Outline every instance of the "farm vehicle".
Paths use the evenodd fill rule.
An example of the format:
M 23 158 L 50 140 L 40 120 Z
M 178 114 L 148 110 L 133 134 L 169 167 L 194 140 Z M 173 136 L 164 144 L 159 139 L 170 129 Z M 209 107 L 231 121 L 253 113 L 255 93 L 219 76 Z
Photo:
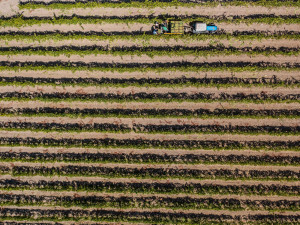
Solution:
M 165 21 L 162 23 L 155 22 L 151 29 L 153 35 L 162 34 L 204 34 L 215 33 L 217 30 L 217 25 L 216 27 L 213 23 L 207 24 L 203 22 L 197 21 L 190 22 L 189 25 L 184 25 L 183 21 L 179 20 L 172 20 L 168 21 Z

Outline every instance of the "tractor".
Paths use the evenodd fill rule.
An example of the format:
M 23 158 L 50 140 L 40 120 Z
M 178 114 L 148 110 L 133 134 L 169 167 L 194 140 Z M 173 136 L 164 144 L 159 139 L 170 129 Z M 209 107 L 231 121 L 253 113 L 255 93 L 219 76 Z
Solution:
M 168 21 L 164 21 L 163 23 L 154 22 L 156 23 L 152 26 L 152 34 L 156 35 L 159 34 L 167 34 L 165 35 L 174 34 L 209 34 L 217 32 L 217 28 L 218 27 L 213 24 L 212 23 L 208 24 L 198 21 L 194 21 L 192 22 L 187 26 L 184 25 L 183 21 L 179 20 L 172 20 Z

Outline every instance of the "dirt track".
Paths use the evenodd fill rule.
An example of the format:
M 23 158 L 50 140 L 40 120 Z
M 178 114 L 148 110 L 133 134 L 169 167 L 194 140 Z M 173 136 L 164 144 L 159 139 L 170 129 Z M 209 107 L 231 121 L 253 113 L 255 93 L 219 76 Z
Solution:
M 185 77 L 206 78 L 224 78 L 228 77 L 245 78 L 263 78 L 270 79 L 275 76 L 279 79 L 295 79 L 300 80 L 300 71 L 252 71 L 236 72 L 220 71 L 212 72 L 214 71 L 200 72 L 182 72 L 178 71 L 164 72 L 127 72 L 121 73 L 117 72 L 89 71 L 50 71 L 4 71 L 0 71 L 0 76 L 5 77 L 17 77 L 40 78 L 38 77 L 47 78 L 105 78 L 124 79 L 135 78 L 139 79 L 158 78 L 166 78 L 170 79 L 177 78 L 184 76 Z
M 0 40 L 0 46 L 3 47 L 12 46 L 25 47 L 30 46 L 34 47 L 39 46 L 51 46 L 55 47 L 75 45 L 73 46 L 91 46 L 95 45 L 100 46 L 108 46 L 112 47 L 117 46 L 121 47 L 122 46 L 126 47 L 137 46 L 167 46 L 171 47 L 175 46 L 200 47 L 204 47 L 210 45 L 215 45 L 219 44 L 229 48 L 230 46 L 237 47 L 244 47 L 249 46 L 253 48 L 256 47 L 272 47 L 276 48 L 285 47 L 296 48 L 300 48 L 300 42 L 297 40 L 283 39 L 275 40 L 271 39 L 253 40 L 239 40 L 233 37 L 229 40 L 220 39 L 216 39 L 212 37 L 212 40 L 208 40 L 200 41 L 189 39 L 183 41 L 179 39 L 177 40 L 173 39 L 167 40 L 168 39 L 156 40 L 152 40 L 146 41 L 132 38 L 131 40 L 118 40 L 114 41 L 90 40 L 86 39 L 78 40 L 70 40 L 60 41 L 56 40 L 36 41 L 20 41 L 14 40 L 8 41 Z
M 222 16 L 224 15 L 228 17 L 240 15 L 245 16 L 254 14 L 264 14 L 287 15 L 294 15 L 299 13 L 299 10 L 296 11 L 294 7 L 279 7 L 273 8 L 257 6 L 256 7 L 234 6 L 227 6 L 225 7 L 220 5 L 216 7 L 207 7 L 203 6 L 187 8 L 188 7 L 175 7 L 155 8 L 151 9 L 143 8 L 89 8 L 83 8 L 67 10 L 61 10 L 57 9 L 53 10 L 40 9 L 28 10 L 21 10 L 24 16 L 53 16 L 54 13 L 56 16 L 65 15 L 72 15 L 74 14 L 84 16 L 94 16 L 92 15 L 101 16 L 125 16 L 146 15 L 150 15 L 157 16 L 162 14 L 177 15 L 187 15 L 218 16 Z
M 15 27 L 0 27 L 0 32 L 11 32 L 15 31 L 32 32 L 59 31 L 64 32 L 81 31 L 88 32 L 92 31 L 103 32 L 141 32 L 139 33 L 148 32 L 151 28 L 151 24 L 136 23 L 128 24 L 118 24 L 118 27 L 114 24 L 108 23 L 104 23 L 100 24 L 81 24 L 83 25 L 75 24 L 68 24 L 64 25 L 54 24 L 50 24 L 36 25 L 20 27 L 21 28 Z M 218 23 L 218 27 L 223 30 L 227 33 L 231 33 L 235 31 L 267 31 L 271 32 L 282 31 L 289 31 L 300 32 L 300 28 L 299 24 L 270 25 L 267 26 L 268 28 L 266 29 L 266 24 L 258 23 L 246 24 L 242 23 L 238 24 Z
M 198 56 L 194 55 L 178 56 L 148 56 L 144 54 L 139 56 L 135 55 L 127 55 L 117 56 L 106 54 L 108 55 L 87 55 L 83 56 L 77 55 L 65 56 L 67 55 L 54 56 L 32 55 L 21 55 L 4 56 L 0 56 L 0 61 L 8 61 L 12 62 L 17 61 L 21 62 L 28 61 L 50 62 L 53 61 L 68 61 L 89 63 L 93 62 L 104 63 L 155 63 L 178 62 L 187 62 L 200 63 L 207 62 L 205 63 L 222 62 L 235 62 L 244 61 L 253 63 L 258 62 L 262 62 L 283 63 L 281 64 L 288 63 L 292 64 L 295 63 L 300 63 L 300 56 L 270 56 L 258 55 L 254 56 L 244 55 L 214 56 Z

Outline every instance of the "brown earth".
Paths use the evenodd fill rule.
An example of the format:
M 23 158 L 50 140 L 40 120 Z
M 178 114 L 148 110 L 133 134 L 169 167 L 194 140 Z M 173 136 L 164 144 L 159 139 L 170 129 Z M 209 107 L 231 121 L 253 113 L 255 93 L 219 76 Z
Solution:
M 269 109 L 273 110 L 278 109 L 286 109 L 290 110 L 295 109 L 299 109 L 300 104 L 296 103 L 266 103 L 262 104 L 250 103 L 232 103 L 224 102 L 220 103 L 216 102 L 210 103 L 205 103 L 183 102 L 180 103 L 176 102 L 151 102 L 147 103 L 137 102 L 117 103 L 95 102 L 82 102 L 78 101 L 66 102 L 46 102 L 36 100 L 38 101 L 0 101 L 0 108 L 10 108 L 14 109 L 21 108 L 29 108 L 46 107 L 65 108 L 65 107 L 72 108 L 77 108 L 81 109 L 86 108 L 95 108 L 120 109 L 150 109 L 154 108 L 159 109 L 188 109 L 192 110 L 201 108 L 211 110 L 223 108 L 224 109 L 238 108 L 241 109 L 254 109 L 258 110 Z
M 175 71 L 157 72 L 124 72 L 122 73 L 118 72 L 90 71 L 69 71 L 65 70 L 55 71 L 36 71 L 32 70 L 22 71 L 10 71 L 0 70 L 0 76 L 7 77 L 18 77 L 16 76 L 39 78 L 37 77 L 50 78 L 117 78 L 122 79 L 135 78 L 139 79 L 144 78 L 178 78 L 184 76 L 188 78 L 192 77 L 199 78 L 224 78 L 228 77 L 245 78 L 264 78 L 269 79 L 275 76 L 279 79 L 295 79 L 300 80 L 300 71 L 249 71 L 239 72 L 217 71 L 215 72 L 211 71 L 201 72 L 203 71 L 195 72 L 194 71 L 188 72 Z
M 135 32 L 133 31 L 141 32 L 141 34 L 146 31 L 151 31 L 151 24 L 135 23 L 129 24 L 125 24 L 118 23 L 118 25 L 113 24 L 109 23 L 103 23 L 101 24 L 62 24 L 64 25 L 56 24 L 49 24 L 37 25 L 18 27 L 12 27 L 8 26 L 4 27 L 0 27 L 0 32 L 10 32 L 14 31 L 33 32 L 58 31 L 64 32 L 81 31 L 90 32 L 88 31 L 119 32 Z M 242 23 L 238 24 L 228 23 L 219 23 L 218 26 L 220 30 L 223 30 L 228 33 L 231 33 L 235 31 L 267 31 L 272 32 L 289 30 L 290 31 L 300 32 L 300 28 L 299 24 L 294 24 L 272 25 L 267 25 L 263 23 L 256 23 L 248 24 Z
M 181 39 L 175 40 L 177 39 L 145 40 L 140 40 L 140 39 L 108 41 L 103 40 L 90 40 L 86 39 L 78 40 L 67 40 L 63 41 L 53 40 L 40 41 L 12 40 L 8 41 L 0 40 L 0 46 L 5 47 L 12 46 L 25 47 L 30 46 L 34 47 L 41 46 L 50 46 L 54 47 L 65 46 L 95 46 L 93 45 L 102 46 L 117 47 L 146 46 L 167 46 L 171 47 L 175 46 L 200 47 L 205 47 L 209 45 L 223 45 L 226 47 L 230 47 L 230 46 L 239 48 L 246 47 L 262 47 L 260 48 L 268 47 L 281 48 L 279 47 L 300 48 L 300 44 L 299 40 L 287 39 L 281 39 L 277 40 L 273 39 L 251 40 L 239 40 L 233 37 L 229 40 L 221 39 L 217 39 L 217 37 L 212 36 L 212 40 L 199 41 L 191 39 L 186 38 L 185 40 Z
M 194 55 L 178 56 L 156 56 L 152 57 L 144 54 L 139 56 L 135 55 L 123 55 L 117 56 L 106 54 L 108 55 L 87 55 L 83 56 L 79 55 L 72 55 L 68 56 L 64 55 L 56 56 L 30 55 L 21 55 L 14 55 L 10 56 L 0 55 L 0 60 L 12 62 L 17 61 L 23 62 L 26 61 L 39 61 L 43 62 L 56 61 L 67 61 L 78 62 L 78 61 L 86 63 L 96 62 L 101 63 L 157 63 L 176 62 L 184 62 L 201 63 L 205 62 L 209 63 L 218 62 L 235 62 L 244 61 L 253 63 L 260 62 L 265 61 L 263 62 L 282 63 L 289 63 L 291 64 L 296 63 L 300 63 L 300 56 L 270 56 L 258 55 L 252 56 L 246 55 L 210 56 L 198 56 Z
M 120 17 L 125 16 L 145 15 L 150 15 L 157 16 L 162 14 L 177 15 L 175 16 L 186 15 L 215 16 L 224 16 L 228 17 L 235 16 L 244 16 L 256 14 L 272 14 L 280 16 L 281 15 L 295 15 L 299 14 L 300 10 L 293 7 L 276 7 L 248 6 L 226 6 L 208 7 L 203 5 L 196 7 L 174 7 L 154 8 L 150 9 L 144 8 L 110 8 L 106 7 L 104 8 L 79 8 L 66 10 L 64 9 L 53 9 L 49 10 L 45 9 L 39 9 L 21 10 L 24 16 L 37 16 L 46 17 L 53 16 L 54 13 L 56 16 L 65 15 L 70 16 L 74 14 L 82 16 L 116 16 Z

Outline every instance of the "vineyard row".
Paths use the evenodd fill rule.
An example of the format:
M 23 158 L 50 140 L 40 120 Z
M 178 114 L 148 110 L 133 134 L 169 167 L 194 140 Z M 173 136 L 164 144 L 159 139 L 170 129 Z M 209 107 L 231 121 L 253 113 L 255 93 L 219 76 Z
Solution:
M 154 179 L 177 179 L 209 179 L 212 177 L 216 179 L 235 180 L 268 180 L 291 181 L 297 181 L 300 177 L 300 172 L 287 169 L 273 170 L 266 167 L 262 170 L 252 169 L 237 169 L 239 168 L 228 169 L 224 168 L 216 169 L 209 168 L 205 169 L 196 169 L 186 168 L 182 169 L 176 168 L 162 168 L 132 167 L 127 167 L 122 164 L 118 164 L 112 167 L 102 166 L 85 166 L 73 164 L 67 165 L 47 167 L 33 164 L 29 166 L 15 165 L 13 167 L 5 166 L 0 166 L 0 174 L 9 174 L 15 176 L 75 176 L 92 177 L 96 176 L 111 178 L 131 178 Z
M 300 94 L 283 94 L 279 93 L 273 94 L 268 94 L 264 92 L 247 94 L 242 92 L 242 93 L 231 94 L 223 92 L 219 94 L 209 93 L 197 93 L 193 94 L 185 93 L 174 93 L 170 92 L 166 93 L 148 93 L 144 92 L 130 93 L 129 94 L 123 93 L 97 93 L 93 94 L 73 93 L 68 92 L 64 93 L 58 92 L 51 93 L 39 92 L 16 92 L 4 92 L 0 93 L 0 99 L 35 100 L 33 99 L 44 101 L 52 100 L 53 101 L 61 101 L 59 100 L 72 101 L 78 100 L 85 101 L 93 101 L 108 102 L 114 101 L 123 102 L 132 101 L 153 102 L 158 101 L 162 102 L 167 101 L 183 101 L 202 102 L 221 101 L 256 102 L 260 102 L 264 101 L 271 102 L 298 102 L 300 99 Z
M 263 200 L 239 199 L 227 197 L 228 198 L 220 198 L 206 197 L 198 198 L 186 196 L 184 197 L 162 196 L 125 196 L 127 195 L 115 196 L 111 195 L 99 196 L 92 195 L 86 196 L 55 196 L 47 194 L 43 195 L 6 194 L 0 194 L 1 206 L 11 205 L 14 206 L 53 206 L 70 207 L 75 206 L 85 208 L 144 208 L 159 208 L 182 209 L 195 209 L 199 210 L 203 209 L 214 210 L 266 210 L 279 211 L 283 210 L 296 211 L 300 206 L 300 200 L 271 200 L 265 199 Z
M 61 25 L 66 24 L 66 25 L 73 24 L 90 24 L 113 23 L 113 24 L 120 23 L 127 23 L 125 24 L 135 23 L 152 24 L 156 21 L 168 19 L 170 20 L 179 18 L 185 22 L 188 23 L 193 20 L 199 21 L 203 21 L 207 23 L 237 23 L 235 24 L 244 23 L 249 24 L 254 23 L 277 24 L 296 24 L 300 23 L 300 17 L 297 15 L 283 15 L 279 16 L 264 14 L 257 14 L 246 16 L 234 16 L 230 18 L 223 16 L 213 17 L 215 16 L 208 16 L 190 15 L 188 16 L 184 15 L 179 17 L 166 14 L 167 15 L 153 16 L 152 15 L 146 16 L 142 15 L 130 16 L 79 16 L 81 15 L 63 16 L 65 15 L 54 17 L 37 17 L 39 16 L 29 17 L 20 15 L 16 15 L 12 17 L 0 17 L 0 27 L 20 27 L 36 25 L 59 24 Z
M 183 76 L 176 78 L 128 78 L 115 78 L 105 77 L 101 78 L 93 77 L 89 78 L 79 77 L 70 78 L 66 77 L 59 78 L 45 77 L 34 77 L 16 76 L 10 77 L 0 76 L 0 86 L 14 85 L 15 86 L 22 86 L 49 85 L 64 85 L 91 86 L 89 85 L 98 86 L 121 87 L 135 86 L 140 87 L 182 87 L 186 86 L 203 87 L 219 87 L 242 86 L 246 87 L 263 86 L 270 86 L 274 87 L 279 86 L 299 87 L 300 83 L 300 80 L 294 78 L 294 77 L 283 79 L 278 76 L 253 78 L 234 77 L 229 75 L 228 77 L 202 77 L 204 78 L 188 77 Z
M 112 193 L 116 192 L 123 193 L 129 193 L 174 194 L 186 194 L 209 195 L 213 194 L 224 195 L 234 194 L 235 195 L 262 195 L 299 196 L 300 192 L 298 183 L 287 183 L 287 182 L 278 184 L 266 183 L 249 184 L 245 180 L 241 184 L 223 181 L 223 184 L 213 183 L 203 183 L 187 182 L 179 183 L 178 180 L 168 180 L 168 182 L 161 180 L 151 180 L 151 182 L 146 182 L 143 180 L 127 180 L 122 179 L 122 181 L 116 179 L 112 180 L 93 181 L 86 181 L 82 178 L 74 179 L 71 181 L 66 181 L 53 180 L 53 178 L 50 180 L 38 179 L 40 180 L 25 180 L 13 178 L 8 178 L 4 179 L 5 175 L 0 181 L 0 189 L 5 190 L 33 190 L 56 191 L 74 191 L 97 192 L 105 192 Z
M 247 212 L 241 215 L 233 213 L 219 213 L 218 211 L 202 212 L 193 212 L 157 210 L 153 211 L 127 210 L 103 209 L 94 209 L 90 210 L 78 209 L 71 209 L 37 208 L 33 208 L 3 207 L 0 212 L 0 216 L 4 219 L 10 219 L 41 221 L 46 219 L 58 221 L 67 220 L 75 221 L 81 219 L 97 221 L 119 221 L 136 222 L 159 223 L 164 223 L 168 222 L 184 224 L 197 224 L 205 222 L 210 222 L 216 224 L 225 224 L 222 222 L 240 221 L 254 221 L 264 223 L 281 223 L 292 222 L 295 224 L 300 221 L 300 216 L 297 214 L 282 214 L 259 212 L 251 213 Z
M 235 62 L 220 62 L 220 61 L 209 63 L 205 62 L 201 63 L 185 62 L 177 61 L 179 62 L 153 63 L 101 63 L 93 62 L 89 63 L 79 62 L 57 61 L 50 61 L 46 62 L 40 61 L 27 61 L 23 62 L 17 61 L 0 61 L 0 70 L 55 70 L 53 71 L 64 70 L 77 71 L 81 70 L 98 71 L 116 71 L 120 72 L 147 71 L 159 72 L 172 71 L 197 71 L 195 72 L 204 71 L 234 71 L 238 72 L 245 71 L 263 71 L 268 70 L 277 71 L 281 70 L 290 71 L 298 70 L 300 67 L 299 63 L 287 63 L 279 64 L 281 63 L 263 62 L 247 62 L 243 61 Z
M 0 32 L 0 36 L 2 40 L 7 41 L 13 40 L 26 41 L 24 40 L 33 41 L 37 41 L 41 42 L 47 40 L 57 41 L 70 40 L 99 40 L 97 41 L 105 40 L 109 41 L 122 40 L 132 40 L 130 41 L 141 40 L 147 41 L 154 40 L 169 40 L 173 39 L 178 40 L 193 41 L 200 40 L 229 40 L 233 39 L 244 40 L 251 40 L 274 39 L 300 39 L 300 35 L 299 32 L 291 31 L 279 31 L 273 32 L 265 31 L 235 31 L 231 33 L 227 33 L 220 31 L 214 35 L 206 34 L 196 35 L 174 36 L 168 36 L 158 35 L 156 36 L 146 32 L 142 32 L 138 31 L 134 32 L 128 32 L 124 31 L 118 32 L 101 32 L 91 31 L 87 32 L 83 31 L 74 31 L 70 32 L 54 31 L 36 32 L 14 31 L 7 32 Z
M 187 109 L 142 109 L 109 109 L 87 108 L 83 109 L 75 108 L 53 108 L 49 107 L 29 108 L 16 108 L 16 109 L 9 107 L 2 107 L 0 110 L 0 114 L 5 115 L 9 115 L 48 116 L 63 116 L 86 117 L 88 116 L 95 117 L 159 117 L 193 117 L 203 118 L 210 117 L 229 118 L 236 117 L 252 117 L 256 118 L 263 117 L 275 117 L 273 118 L 283 117 L 290 118 L 288 117 L 296 118 L 300 118 L 300 109 L 264 109 L 260 110 L 252 109 L 241 109 L 237 108 L 227 109 L 216 109 L 212 110 L 206 109 L 197 109 L 193 110 Z
M 11 137 L 0 137 L 0 144 L 7 146 L 17 146 L 21 145 L 28 146 L 47 146 L 82 147 L 109 147 L 114 148 L 119 147 L 143 149 L 148 148 L 155 148 L 178 149 L 178 148 L 185 149 L 245 149 L 264 149 L 299 150 L 300 141 L 289 141 L 291 140 L 283 141 L 245 141 L 223 140 L 218 140 L 214 141 L 208 140 L 167 140 L 145 139 L 116 139 L 112 138 L 88 139 L 81 139 L 63 138 L 59 139 L 51 138 L 41 138 L 29 137 L 25 138 Z
M 162 124 L 158 125 L 154 124 L 145 124 L 133 123 L 132 126 L 125 123 L 121 124 L 109 123 L 95 123 L 91 124 L 81 123 L 69 123 L 47 122 L 20 122 L 4 121 L 0 123 L 0 129 L 26 130 L 45 131 L 68 131 L 66 132 L 75 131 L 88 131 L 111 132 L 132 132 L 155 133 L 182 133 L 186 134 L 191 133 L 235 133 L 256 134 L 260 133 L 271 134 L 276 134 L 280 135 L 287 134 L 295 134 L 300 133 L 300 126 L 264 125 L 261 126 L 257 125 L 233 125 L 229 124 L 225 125 L 214 125 L 216 124 L 202 125 L 178 124 L 174 125 Z
M 178 164 L 182 163 L 187 164 L 221 164 L 258 165 L 299 165 L 300 160 L 300 156 L 283 156 L 266 154 L 264 155 L 230 154 L 226 155 L 210 154 L 204 153 L 202 154 L 188 153 L 176 155 L 172 154 L 144 153 L 136 153 L 134 154 L 130 153 L 106 152 L 92 153 L 88 153 L 83 150 L 81 153 L 56 153 L 24 152 L 0 152 L 0 161 L 5 162 L 19 162 L 17 161 L 26 162 L 71 162 L 108 163 L 149 163 L 153 164 L 158 163 L 167 163 Z
M 37 47 L 0 47 L 0 55 L 15 55 L 19 54 L 26 55 L 49 55 L 54 56 L 63 55 L 91 55 L 95 54 L 128 55 L 138 55 L 161 56 L 168 55 L 172 56 L 191 55 L 200 56 L 223 55 L 237 55 L 241 54 L 258 55 L 299 55 L 300 51 L 298 47 L 293 48 L 285 47 L 276 48 L 272 47 L 234 47 L 230 46 L 226 47 L 222 45 L 212 46 L 199 46 L 195 47 L 177 46 L 156 46 L 142 47 L 136 46 L 124 47 L 120 47 L 98 46 L 94 45 L 92 46 L 68 46 L 50 47 L 52 46 L 44 47 L 41 46 Z

